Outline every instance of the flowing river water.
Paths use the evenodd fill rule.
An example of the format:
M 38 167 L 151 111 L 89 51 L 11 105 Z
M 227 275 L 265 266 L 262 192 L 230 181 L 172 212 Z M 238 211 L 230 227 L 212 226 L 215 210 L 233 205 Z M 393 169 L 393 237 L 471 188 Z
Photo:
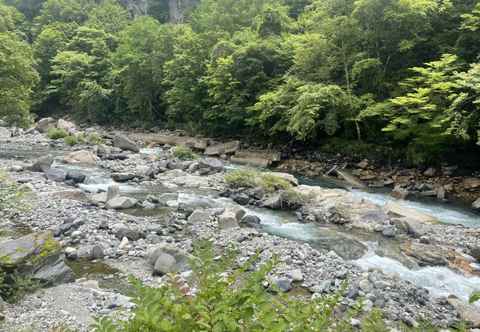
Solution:
M 247 209 L 249 213 L 257 215 L 261 220 L 260 230 L 268 233 L 302 242 L 307 242 L 316 247 L 331 250 L 365 270 L 373 268 L 382 270 L 386 273 L 394 274 L 419 286 L 427 288 L 433 296 L 444 296 L 452 294 L 467 301 L 471 293 L 480 290 L 480 277 L 467 277 L 445 267 L 418 267 L 413 261 L 402 254 L 397 240 L 386 239 L 377 234 L 365 233 L 343 229 L 333 226 L 299 223 L 294 213 L 274 211 L 261 208 Z M 406 200 L 399 203 L 436 217 L 441 223 L 461 225 L 474 228 L 480 228 L 480 217 L 467 209 L 461 207 L 429 201 L 418 201 Z M 79 185 L 82 190 L 89 192 L 106 191 L 109 185 L 114 183 L 107 171 L 99 168 L 85 168 L 80 169 L 88 175 L 85 184 Z M 160 193 L 173 192 L 168 187 L 158 186 L 144 186 L 140 184 L 120 184 L 120 190 L 124 195 L 143 196 Z M 201 197 L 215 206 L 225 206 L 234 203 L 228 199 L 220 198 L 214 192 L 201 192 L 193 190 L 183 189 L 178 201 Z M 383 205 L 393 199 L 386 193 L 355 190 L 352 192 L 360 198 L 367 199 L 379 205 Z M 312 185 L 335 187 L 335 183 L 324 179 L 302 179 L 302 182 Z M 33 159 L 38 154 L 21 153 L 19 159 Z M 11 159 L 16 154 L 6 154 L 0 151 L 0 158 Z M 155 154 L 156 150 L 145 149 L 140 152 L 146 154 Z M 56 164 L 60 167 L 71 169 L 75 166 Z M 154 211 L 154 213 L 165 213 L 165 211 Z M 237 168 L 234 164 L 228 169 Z M 145 211 L 149 216 L 153 213 Z M 140 211 L 130 211 L 135 214 Z

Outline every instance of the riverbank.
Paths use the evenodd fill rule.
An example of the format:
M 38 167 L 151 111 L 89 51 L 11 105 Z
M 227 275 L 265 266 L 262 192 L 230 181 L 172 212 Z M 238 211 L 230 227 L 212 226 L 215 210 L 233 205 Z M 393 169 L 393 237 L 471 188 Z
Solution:
M 169 244 L 176 252 L 188 254 L 195 239 L 204 238 L 212 240 L 220 253 L 229 245 L 235 245 L 240 253 L 239 261 L 244 261 L 259 251 L 263 261 L 278 255 L 280 262 L 270 279 L 288 291 L 300 286 L 313 296 L 335 293 L 346 280 L 348 284 L 343 303 L 347 308 L 361 301 L 366 312 L 377 306 L 383 311 L 389 325 L 393 327 L 402 323 L 414 326 L 425 319 L 442 328 L 452 327 L 467 314 L 458 302 L 465 303 L 468 293 L 480 287 L 473 255 L 479 244 L 479 229 L 409 220 L 400 213 L 410 213 L 406 209 L 393 214 L 376 205 L 343 190 L 297 185 L 292 175 L 276 174 L 272 176 L 289 179 L 288 189 L 309 198 L 286 212 L 278 203 L 283 194 L 279 188 L 261 194 L 258 188 L 232 187 L 225 179 L 228 167 L 219 159 L 202 157 L 196 160 L 179 160 L 169 145 L 154 148 L 148 140 L 140 140 L 136 134 L 120 135 L 104 132 L 104 144 L 68 146 L 60 140 L 50 140 L 43 134 L 32 132 L 1 140 L 0 165 L 17 184 L 30 188 L 32 195 L 27 197 L 30 209 L 3 222 L 1 243 L 18 240 L 26 233 L 51 232 L 61 246 L 67 264 L 89 262 L 104 264 L 110 268 L 84 268 L 76 269 L 75 281 L 64 282 L 28 296 L 18 304 L 6 305 L 4 328 L 9 332 L 23 326 L 35 326 L 39 332 L 63 324 L 86 332 L 94 317 L 106 315 L 127 315 L 132 306 L 130 299 L 121 290 L 127 275 L 131 274 L 150 285 L 162 284 L 161 266 L 150 265 L 151 251 Z M 386 273 L 368 257 L 376 257 L 401 255 L 412 262 L 412 270 L 399 263 L 407 271 L 420 271 L 418 276 L 427 281 L 421 285 L 407 275 Z M 440 275 L 452 272 L 452 277 L 444 282 L 433 278 L 429 271 L 417 270 L 421 265 L 440 269 Z M 344 242 L 353 258 L 343 257 L 342 250 L 317 244 L 327 242 Z M 373 236 L 366 241 L 355 232 L 359 229 Z M 368 246 L 369 241 L 381 245 L 376 250 Z M 480 324 L 478 317 L 469 317 L 473 324 Z M 433 288 L 445 288 L 438 294 Z M 290 228 L 290 233 L 278 232 Z M 395 255 L 388 253 L 390 245 Z M 463 285 L 456 289 L 451 285 Z

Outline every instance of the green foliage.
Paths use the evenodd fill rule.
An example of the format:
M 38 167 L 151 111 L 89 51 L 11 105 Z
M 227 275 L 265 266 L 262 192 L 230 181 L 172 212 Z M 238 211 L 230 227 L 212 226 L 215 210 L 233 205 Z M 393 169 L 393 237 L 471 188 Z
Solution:
M 185 146 L 177 146 L 173 148 L 172 153 L 175 158 L 182 160 L 194 160 L 198 158 L 198 156 L 189 148 Z
M 34 60 L 31 48 L 26 42 L 22 41 L 13 32 L 0 32 L 0 117 L 4 117 L 9 123 L 24 127 L 28 126 L 31 121 L 29 113 L 32 102 L 32 91 L 39 78 L 34 66 Z
M 68 136 L 69 135 L 67 131 L 63 129 L 59 128 L 50 128 L 47 133 L 47 135 L 50 139 L 54 139 L 54 140 L 58 139 L 62 139 Z
M 37 290 L 41 286 L 38 282 L 28 277 L 21 276 L 17 273 L 6 273 L 0 269 L 0 298 L 10 303 L 15 303 L 21 300 L 24 296 Z
M 78 144 L 79 142 L 78 138 L 74 135 L 69 135 L 64 138 L 65 145 L 66 144 L 70 146 L 73 146 Z
M 193 272 L 189 287 L 195 286 L 197 290 L 193 296 L 186 295 L 180 290 L 175 278 L 171 277 L 166 285 L 159 288 L 146 287 L 137 282 L 136 308 L 131 318 L 125 322 L 102 319 L 96 324 L 96 332 L 170 331 L 321 331 L 348 331 L 349 323 L 336 315 L 334 310 L 342 297 L 338 294 L 310 300 L 305 300 L 277 293 L 272 295 L 263 285 L 274 265 L 274 261 L 259 265 L 257 255 L 239 267 L 235 263 L 235 256 L 230 250 L 219 258 L 208 241 L 196 245 L 194 255 L 198 258 L 191 261 Z
M 254 170 L 248 169 L 240 169 L 242 170 L 237 170 L 227 173 L 224 178 L 226 182 L 230 187 L 235 188 L 250 188 L 259 187 L 268 192 L 274 192 L 278 190 L 289 190 L 292 186 L 288 181 L 281 177 L 277 176 L 273 174 L 263 173 Z
M 469 303 L 473 303 L 479 301 L 480 299 L 480 292 L 476 292 L 472 293 L 469 299 Z
M 258 174 L 252 170 L 236 170 L 231 172 L 230 172 L 225 175 L 225 180 L 227 184 L 233 188 L 253 188 L 256 184 L 255 180 Z
M 0 211 L 5 212 L 9 210 L 12 211 L 20 211 L 26 207 L 23 200 L 28 192 L 24 190 L 21 190 L 17 184 L 8 178 L 4 172 L 0 171 Z
M 104 143 L 104 141 L 100 136 L 99 134 L 95 133 L 91 133 L 86 137 L 86 141 L 91 144 L 94 145 L 99 145 Z
M 0 4 L 0 77 L 8 77 L 0 82 L 0 116 L 25 127 L 31 122 L 30 109 L 42 116 L 52 112 L 66 113 L 83 121 L 146 127 L 179 128 L 198 134 L 261 137 L 275 143 L 298 142 L 317 146 L 331 137 L 384 144 L 391 148 L 401 147 L 410 161 L 425 162 L 441 158 L 450 146 L 459 146 L 476 154 L 480 119 L 478 110 L 479 96 L 480 11 L 478 1 L 398 0 L 202 0 L 195 6 L 188 2 L 175 17 L 181 24 L 169 24 L 169 2 L 165 0 L 149 0 L 147 14 L 135 17 L 122 0 L 2 0 Z M 422 146 L 428 146 L 427 152 L 420 151 Z

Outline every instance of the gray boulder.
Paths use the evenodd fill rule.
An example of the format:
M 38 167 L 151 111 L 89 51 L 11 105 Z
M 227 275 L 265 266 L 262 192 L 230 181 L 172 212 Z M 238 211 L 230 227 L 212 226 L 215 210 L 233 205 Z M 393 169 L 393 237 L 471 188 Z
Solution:
M 245 215 L 240 221 L 240 225 L 244 225 L 248 227 L 255 227 L 261 224 L 261 220 L 258 216 L 254 215 Z
M 135 178 L 136 175 L 131 173 L 114 173 L 111 175 L 113 180 L 117 182 L 126 182 L 131 180 Z
M 167 273 L 183 272 L 189 270 L 188 263 L 190 258 L 187 253 L 175 247 L 167 245 L 163 245 L 151 251 L 148 255 L 148 260 L 149 264 L 153 266 L 155 275 L 163 275 Z
M 198 162 L 198 167 L 201 169 L 207 169 L 211 172 L 222 172 L 224 169 L 224 164 L 221 160 L 214 158 L 204 158 Z
M 123 135 L 119 134 L 116 134 L 113 138 L 113 145 L 123 150 L 131 151 L 137 153 L 140 151 L 139 147 L 131 140 L 127 137 Z
M 33 172 L 45 172 L 50 169 L 51 166 L 54 160 L 52 156 L 45 156 L 38 159 L 34 162 L 32 166 L 28 167 L 27 169 Z
M 12 135 L 9 129 L 4 127 L 0 127 L 0 140 L 3 140 L 11 138 Z
M 67 172 L 62 169 L 56 168 L 50 168 L 46 173 L 46 175 L 47 179 L 48 179 L 55 182 L 63 182 L 66 180 L 67 176 Z
M 41 133 L 46 133 L 49 129 L 54 128 L 56 124 L 56 120 L 52 118 L 48 117 L 49 118 L 44 118 L 39 120 L 36 125 L 35 129 Z
M 138 201 L 136 199 L 128 197 L 117 196 L 107 201 L 106 206 L 106 208 L 111 209 L 119 210 L 132 208 L 137 205 Z
M 166 253 L 161 252 L 158 256 L 155 262 L 154 267 L 154 274 L 157 275 L 164 275 L 170 273 L 176 272 L 176 261 L 174 257 Z

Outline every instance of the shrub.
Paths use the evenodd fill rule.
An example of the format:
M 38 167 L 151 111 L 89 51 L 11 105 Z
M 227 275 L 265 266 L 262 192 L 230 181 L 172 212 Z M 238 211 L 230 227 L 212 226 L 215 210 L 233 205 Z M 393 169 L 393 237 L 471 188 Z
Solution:
M 305 204 L 308 200 L 310 198 L 304 194 L 301 193 L 291 189 L 290 189 L 283 191 L 281 194 L 281 200 L 282 208 L 287 209 L 292 209 L 294 210 L 299 208 Z
M 225 175 L 225 180 L 228 185 L 233 188 L 251 188 L 255 187 L 256 183 L 256 177 L 258 176 L 258 172 L 251 170 L 236 170 L 231 172 L 230 172 Z
M 64 129 L 56 128 L 50 128 L 47 133 L 47 136 L 51 139 L 60 139 L 64 138 L 68 136 L 68 134 Z
M 22 276 L 16 273 L 11 274 L 7 274 L 0 269 L 0 298 L 1 298 L 10 303 L 15 303 L 19 301 L 26 295 L 35 291 L 40 287 L 40 283 L 36 281 L 31 278 Z
M 91 144 L 94 145 L 99 145 L 104 143 L 103 139 L 96 133 L 90 133 L 87 137 L 86 141 Z
M 9 179 L 4 173 L 0 171 L 0 210 L 1 212 L 9 210 L 20 210 L 25 207 L 22 201 L 26 194 L 26 190 L 21 190 L 17 184 Z
M 67 145 L 72 146 L 73 146 L 79 143 L 79 142 L 78 138 L 74 135 L 69 135 L 64 138 L 64 141 Z
M 229 173 L 225 175 L 225 180 L 230 187 L 235 188 L 249 188 L 260 187 L 267 192 L 273 192 L 277 190 L 289 190 L 292 186 L 288 181 L 278 176 L 271 174 L 263 174 L 257 171 L 248 169 L 246 170 L 236 170 Z
M 185 146 L 177 146 L 173 148 L 173 156 L 181 160 L 185 160 L 183 161 L 190 160 L 194 160 L 198 158 L 198 156 L 189 148 Z
M 136 292 L 135 301 L 137 305 L 128 321 L 113 321 L 107 318 L 99 320 L 96 325 L 96 332 L 132 332 L 142 331 L 146 332 L 163 331 L 181 332 L 186 331 L 217 331 L 221 332 L 262 331 L 351 331 L 350 319 L 359 313 L 359 307 L 340 316 L 336 310 L 342 298 L 340 293 L 315 299 L 306 299 L 287 295 L 276 291 L 275 287 L 268 289 L 263 286 L 275 264 L 274 260 L 258 265 L 258 256 L 254 256 L 246 263 L 240 266 L 235 265 L 236 257 L 230 249 L 221 257 L 217 256 L 208 241 L 195 245 L 194 255 L 198 258 L 190 261 L 193 272 L 189 286 L 182 285 L 171 275 L 166 284 L 159 288 L 149 288 L 135 281 Z M 371 320 L 370 324 L 377 324 L 377 320 L 382 320 L 381 315 L 376 314 Z M 195 287 L 195 294 L 190 294 L 180 289 L 191 289 L 190 285 Z
M 472 293 L 469 299 L 469 303 L 473 303 L 480 300 L 480 291 L 478 291 L 473 293 Z
M 291 188 L 292 187 L 291 183 L 284 179 L 280 177 L 271 174 L 267 174 L 265 175 L 260 175 L 259 180 L 259 184 L 265 191 L 269 192 L 273 192 L 277 190 L 286 190 Z

